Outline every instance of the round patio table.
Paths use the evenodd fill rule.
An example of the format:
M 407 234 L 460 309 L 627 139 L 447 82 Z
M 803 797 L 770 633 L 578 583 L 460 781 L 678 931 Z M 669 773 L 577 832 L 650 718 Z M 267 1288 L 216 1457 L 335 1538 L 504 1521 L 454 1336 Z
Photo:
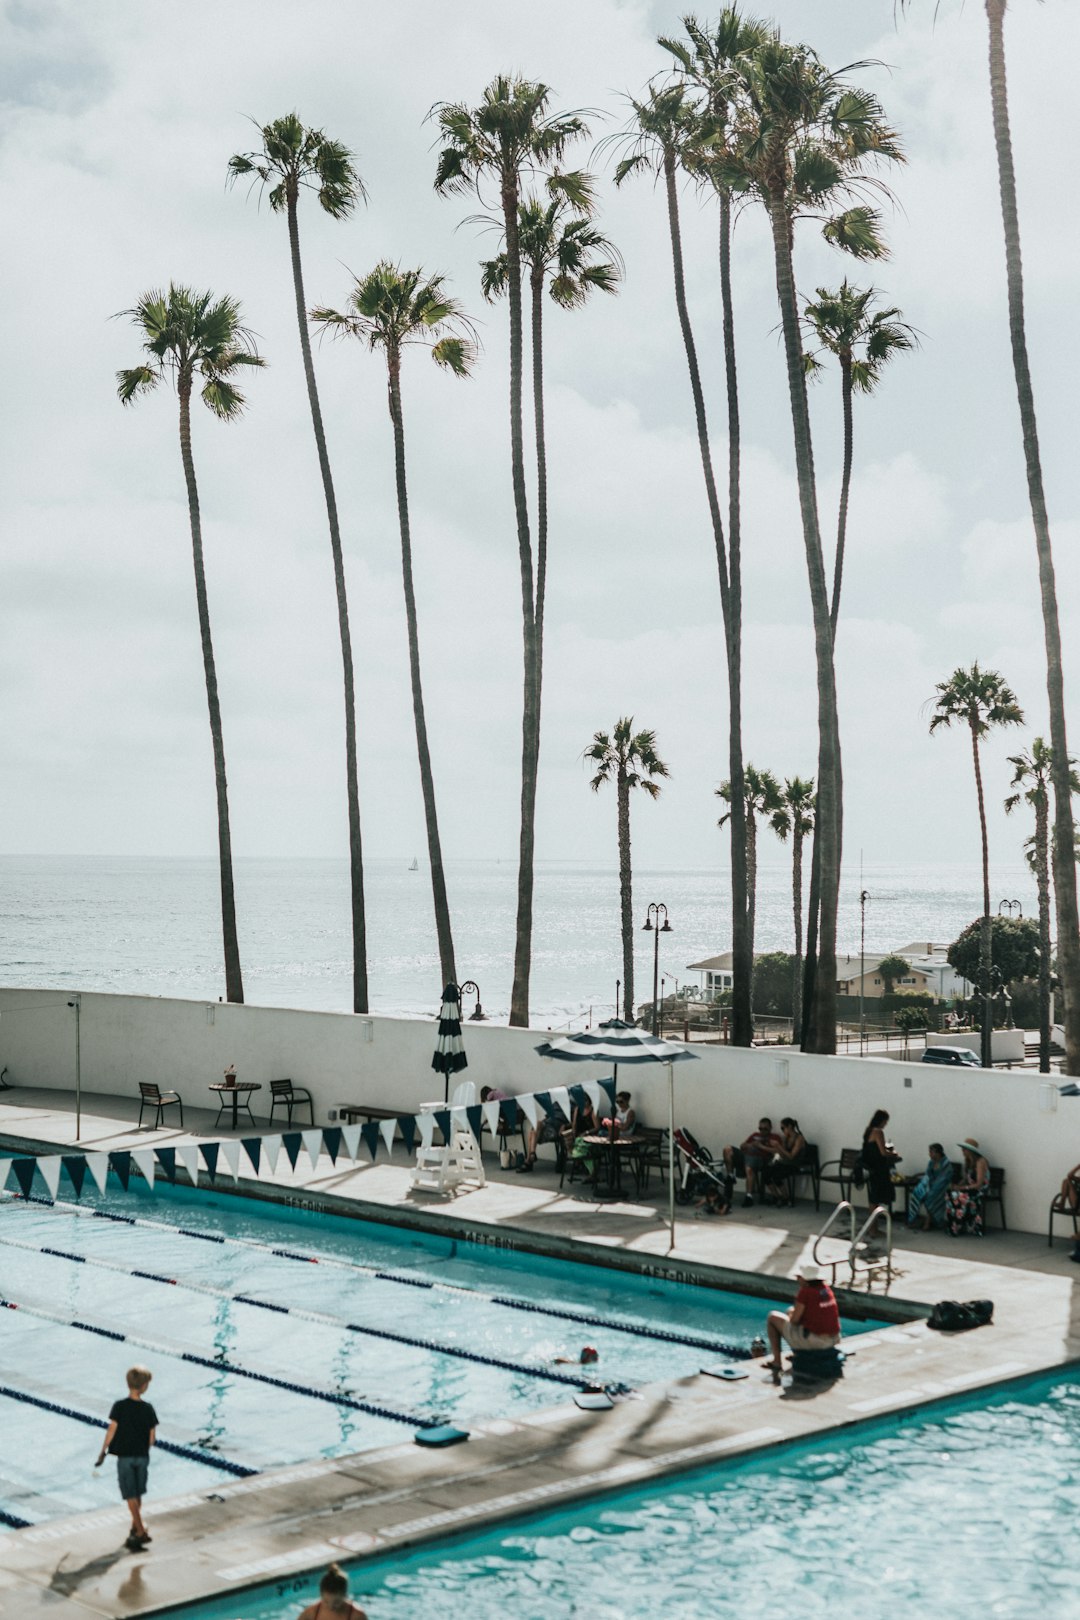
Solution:
M 236 1082 L 231 1085 L 224 1082 L 210 1083 L 209 1090 L 219 1095 L 219 1119 L 231 1100 L 231 1129 L 236 1130 L 238 1123 L 238 1108 L 242 1103 L 253 1122 L 250 1105 L 250 1095 L 263 1088 L 260 1082 Z
M 592 1149 L 596 1149 L 601 1160 L 604 1174 L 603 1185 L 597 1175 L 596 1188 L 598 1196 L 614 1198 L 624 1196 L 621 1171 L 624 1158 L 630 1158 L 639 1151 L 640 1145 L 633 1136 L 612 1135 L 607 1130 L 582 1136 L 579 1140 L 583 1141 Z

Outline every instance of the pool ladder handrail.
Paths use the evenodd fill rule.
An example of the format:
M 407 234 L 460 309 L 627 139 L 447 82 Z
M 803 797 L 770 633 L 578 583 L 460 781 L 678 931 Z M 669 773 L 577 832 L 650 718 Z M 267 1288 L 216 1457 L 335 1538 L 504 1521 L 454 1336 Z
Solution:
M 819 1245 L 845 1211 L 848 1217 L 849 1245 L 847 1260 L 850 1264 L 857 1240 L 855 1228 L 855 1212 L 854 1207 L 849 1200 L 841 1200 L 835 1207 L 816 1236 L 812 1253 L 813 1263 L 831 1268 L 831 1284 L 835 1287 L 837 1267 L 843 1264 L 845 1257 L 832 1260 L 822 1259 L 818 1252 Z
M 882 1257 L 859 1257 L 859 1246 L 868 1232 L 873 1228 L 880 1216 L 884 1216 L 886 1233 L 884 1263 L 887 1290 L 892 1281 L 892 1220 L 891 1211 L 887 1205 L 879 1204 L 871 1209 L 857 1234 L 853 1237 L 849 1253 L 851 1284 L 855 1284 L 857 1272 L 861 1265 L 869 1281 L 875 1273 L 882 1269 Z

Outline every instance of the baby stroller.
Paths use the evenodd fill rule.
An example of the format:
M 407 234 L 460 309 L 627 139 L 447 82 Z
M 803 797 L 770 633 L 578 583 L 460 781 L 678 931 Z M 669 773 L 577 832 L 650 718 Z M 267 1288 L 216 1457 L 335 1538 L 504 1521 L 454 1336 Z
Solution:
M 674 1140 L 679 1157 L 674 1196 L 677 1204 L 686 1205 L 696 1199 L 713 1197 L 726 1206 L 731 1204 L 734 1177 L 721 1159 L 714 1159 L 709 1150 L 697 1141 L 688 1129 L 680 1127 L 674 1131 Z

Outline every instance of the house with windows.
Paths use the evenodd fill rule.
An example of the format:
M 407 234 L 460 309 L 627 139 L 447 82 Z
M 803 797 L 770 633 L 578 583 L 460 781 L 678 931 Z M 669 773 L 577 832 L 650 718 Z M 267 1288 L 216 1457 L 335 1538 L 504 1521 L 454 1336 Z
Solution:
M 909 963 L 909 972 L 893 981 L 893 991 L 928 994 L 945 1001 L 969 994 L 968 984 L 957 975 L 946 959 L 947 946 L 930 942 L 914 942 L 886 952 L 875 952 L 864 956 L 837 956 L 837 990 L 839 994 L 858 997 L 861 992 L 864 998 L 879 998 L 886 993 L 886 982 L 879 970 L 880 963 L 888 956 L 900 956 Z M 733 988 L 733 953 L 729 951 L 686 966 L 686 971 L 700 974 L 703 997 L 707 1000 Z

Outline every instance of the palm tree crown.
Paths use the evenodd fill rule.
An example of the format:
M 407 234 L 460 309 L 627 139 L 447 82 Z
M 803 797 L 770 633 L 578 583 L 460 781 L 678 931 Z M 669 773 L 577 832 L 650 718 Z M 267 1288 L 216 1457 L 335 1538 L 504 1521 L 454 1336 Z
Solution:
M 804 311 L 807 327 L 821 349 L 834 355 L 849 371 L 852 388 L 869 395 L 877 385 L 886 364 L 896 354 L 916 347 L 918 340 L 913 328 L 903 321 L 898 307 L 872 308 L 879 295 L 875 288 L 857 289 L 846 278 L 835 292 L 818 287 L 816 301 L 806 301 Z M 817 355 L 811 352 L 806 355 L 807 373 L 815 376 L 824 369 Z
M 771 771 L 758 769 L 748 762 L 745 768 L 745 802 L 748 819 L 763 816 L 773 817 L 781 808 L 783 795 L 778 779 Z M 732 797 L 731 783 L 725 780 L 714 793 L 730 806 Z M 732 817 L 730 809 L 718 818 L 718 826 L 724 827 Z
M 1011 786 L 1015 791 L 1004 800 L 1004 809 L 1010 814 L 1022 801 L 1032 807 L 1048 806 L 1053 764 L 1052 750 L 1042 737 L 1035 737 L 1030 749 L 1008 759 L 1014 770 Z M 1069 780 L 1073 794 L 1080 794 L 1080 777 L 1074 767 L 1077 761 L 1069 760 Z
M 389 356 L 399 355 L 404 346 L 421 343 L 430 348 L 434 362 L 460 376 L 468 374 L 476 354 L 471 328 L 458 301 L 447 295 L 442 275 L 427 276 L 421 268 L 406 270 L 382 260 L 366 277 L 356 279 L 344 313 L 320 306 L 312 311 L 311 319 L 337 334 L 358 337 L 372 352 L 383 348 Z
M 366 196 L 364 185 L 354 165 L 354 155 L 344 144 L 329 138 L 320 130 L 306 128 L 295 112 L 259 127 L 262 143 L 261 151 L 236 154 L 229 160 L 228 171 L 230 183 L 247 175 L 269 187 L 269 204 L 274 211 L 284 211 L 302 188 L 314 191 L 323 210 L 336 220 L 347 217 Z
M 500 74 L 484 90 L 479 107 L 473 109 L 462 103 L 438 103 L 432 113 L 446 142 L 438 159 L 435 187 L 443 195 L 479 191 L 485 177 L 495 178 L 502 188 L 511 184 L 516 192 L 521 173 L 560 162 L 569 143 L 588 134 L 588 126 L 581 114 L 557 114 L 550 113 L 551 87 L 513 74 Z
M 948 680 L 938 683 L 929 729 L 932 734 L 942 727 L 950 728 L 954 721 L 967 725 L 974 736 L 981 739 L 992 727 L 1023 724 L 1024 716 L 1013 691 L 997 671 L 982 669 L 976 661 L 969 669 L 957 668 Z
M 251 336 L 242 324 L 238 301 L 170 283 L 167 292 L 156 290 L 143 294 L 132 309 L 123 311 L 140 328 L 149 360 L 138 366 L 117 372 L 118 396 L 122 404 L 131 404 L 171 374 L 179 392 L 190 391 L 197 376 L 202 379 L 201 397 L 208 408 L 222 420 L 232 420 L 242 412 L 247 400 L 231 378 L 242 367 L 262 367 L 267 363 L 254 349 Z
M 795 778 L 785 780 L 779 804 L 770 817 L 770 824 L 774 833 L 783 843 L 790 836 L 804 838 L 812 833 L 814 827 L 815 791 L 813 779 Z
M 655 800 L 661 792 L 660 782 L 654 779 L 669 777 L 668 766 L 659 758 L 656 748 L 656 734 L 652 729 L 633 732 L 633 717 L 624 717 L 617 722 L 612 733 L 597 732 L 584 754 L 585 759 L 597 765 L 597 771 L 589 783 L 594 792 L 607 782 L 617 779 L 622 780 L 631 789 L 640 788 Z
M 518 214 L 520 256 L 533 278 L 547 281 L 549 295 L 564 310 L 582 306 L 594 289 L 614 295 L 622 275 L 621 257 L 612 243 L 594 225 L 590 217 L 593 195 L 591 176 L 580 175 L 573 200 L 559 184 L 560 175 L 548 178 L 549 201 L 528 197 L 520 203 Z M 508 265 L 505 250 L 482 266 L 482 291 L 489 300 L 507 292 Z

